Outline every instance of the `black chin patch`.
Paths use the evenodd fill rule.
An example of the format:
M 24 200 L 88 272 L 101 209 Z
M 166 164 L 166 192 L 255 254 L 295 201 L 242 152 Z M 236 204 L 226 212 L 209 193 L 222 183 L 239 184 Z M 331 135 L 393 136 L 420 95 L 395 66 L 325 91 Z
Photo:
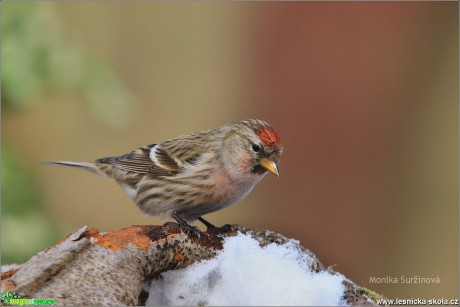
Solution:
M 251 171 L 253 173 L 259 174 L 263 174 L 268 171 L 266 170 L 268 169 L 266 169 L 260 165 L 257 165 L 253 167 Z

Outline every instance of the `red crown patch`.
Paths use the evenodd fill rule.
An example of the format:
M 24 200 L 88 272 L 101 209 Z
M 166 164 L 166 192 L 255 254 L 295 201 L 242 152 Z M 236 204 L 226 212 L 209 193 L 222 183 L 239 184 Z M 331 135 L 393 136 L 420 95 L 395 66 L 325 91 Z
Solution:
M 261 126 L 256 132 L 262 142 L 267 145 L 272 146 L 279 146 L 281 145 L 281 141 L 279 135 L 274 131 L 272 127 L 268 126 Z

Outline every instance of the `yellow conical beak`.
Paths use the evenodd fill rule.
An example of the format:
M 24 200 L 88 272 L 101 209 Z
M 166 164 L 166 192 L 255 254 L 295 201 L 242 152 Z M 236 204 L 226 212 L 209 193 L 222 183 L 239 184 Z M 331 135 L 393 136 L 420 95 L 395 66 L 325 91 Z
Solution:
M 262 158 L 260 161 L 260 165 L 277 176 L 278 177 L 279 177 L 279 173 L 277 164 L 273 161 L 266 158 Z

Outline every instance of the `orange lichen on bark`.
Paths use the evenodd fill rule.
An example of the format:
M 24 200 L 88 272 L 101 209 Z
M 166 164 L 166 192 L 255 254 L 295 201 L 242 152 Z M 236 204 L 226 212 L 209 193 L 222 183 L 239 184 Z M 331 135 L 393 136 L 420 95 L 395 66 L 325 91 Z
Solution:
M 120 247 L 118 245 L 110 240 L 107 240 L 103 234 L 102 236 L 97 228 L 91 228 L 86 230 L 85 237 L 87 237 L 91 242 L 91 243 L 106 247 L 112 250 L 116 250 Z
M 1 282 L 1 286 L 2 292 L 6 292 L 7 291 L 11 292 L 15 290 L 16 288 L 16 286 L 13 280 L 10 278 L 9 277 L 5 279 L 3 277 L 3 273 L 1 278 L 2 278 Z M 17 270 L 11 270 L 14 271 L 10 276 L 14 274 Z M 9 272 L 11 272 L 10 270 Z M 8 273 L 7 271 L 6 273 Z
M 185 260 L 185 256 L 184 255 L 180 253 L 176 253 L 174 256 L 174 261 L 179 262 L 183 262 Z
M 6 292 L 7 291 L 11 292 L 15 290 L 16 286 L 13 280 L 10 279 L 11 276 L 15 274 L 18 270 L 19 269 L 13 269 L 2 273 L 1 276 L 1 286 L 2 292 Z
M 1 276 L 1 280 L 4 280 L 11 277 L 12 275 L 18 271 L 18 269 L 13 269 L 2 273 Z
M 124 248 L 130 244 L 132 244 L 143 249 L 147 249 L 150 242 L 152 242 L 150 238 L 141 232 L 141 228 L 137 226 L 133 226 L 123 229 L 114 231 L 107 233 L 102 236 L 103 240 L 96 243 L 115 250 L 119 248 Z
M 97 244 L 114 250 L 121 248 L 126 248 L 130 243 L 142 249 L 147 249 L 150 243 L 155 242 L 159 243 L 168 237 L 176 235 L 181 232 L 173 232 L 167 231 L 165 227 L 159 226 L 133 226 L 117 230 L 102 234 L 95 228 L 88 229 L 85 236 L 90 239 L 93 244 Z
M 90 240 L 92 244 L 96 244 L 110 249 L 115 251 L 121 248 L 126 248 L 130 243 L 142 249 L 147 249 L 150 243 L 155 242 L 158 244 L 162 244 L 165 240 L 182 232 L 179 228 L 167 226 L 134 225 L 129 227 L 101 234 L 98 228 L 88 228 L 82 233 L 80 237 L 84 237 Z M 203 233 L 201 239 L 191 237 L 191 241 L 199 241 L 200 244 L 219 249 L 221 248 L 219 239 L 207 233 Z M 45 249 L 45 252 L 62 243 L 68 238 L 68 236 L 58 241 L 56 244 Z

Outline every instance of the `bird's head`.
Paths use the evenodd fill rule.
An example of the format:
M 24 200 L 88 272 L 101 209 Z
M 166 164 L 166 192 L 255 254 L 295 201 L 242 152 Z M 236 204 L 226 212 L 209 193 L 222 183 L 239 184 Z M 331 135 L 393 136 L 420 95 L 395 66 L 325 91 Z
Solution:
M 224 137 L 223 148 L 224 161 L 228 162 L 225 166 L 233 177 L 245 176 L 256 177 L 260 177 L 269 171 L 279 177 L 279 171 L 278 166 L 283 149 L 280 138 L 278 134 L 271 125 L 263 121 L 251 119 L 241 121 L 226 125 L 228 130 Z

